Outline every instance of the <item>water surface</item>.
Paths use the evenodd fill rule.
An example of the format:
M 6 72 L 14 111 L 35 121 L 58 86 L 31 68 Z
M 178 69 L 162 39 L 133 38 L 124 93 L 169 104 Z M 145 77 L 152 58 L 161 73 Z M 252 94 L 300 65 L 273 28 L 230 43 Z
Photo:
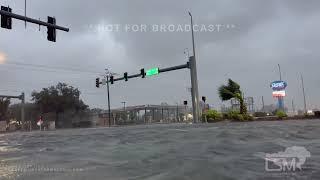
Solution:
M 121 180 L 126 179 L 148 179 L 152 180 L 163 179 L 244 179 L 320 179 L 320 120 L 307 120 L 305 121 L 293 121 L 230 123 L 224 122 L 213 124 L 188 125 L 184 124 L 158 125 L 133 126 L 129 127 L 111 128 L 83 129 L 61 130 L 49 132 L 41 132 L 0 134 L 0 179 L 16 179 L 37 180 L 56 179 L 54 180 L 109 179 Z M 305 147 L 311 154 L 302 168 L 293 172 L 266 172 L 265 167 L 265 153 L 276 153 L 293 146 Z

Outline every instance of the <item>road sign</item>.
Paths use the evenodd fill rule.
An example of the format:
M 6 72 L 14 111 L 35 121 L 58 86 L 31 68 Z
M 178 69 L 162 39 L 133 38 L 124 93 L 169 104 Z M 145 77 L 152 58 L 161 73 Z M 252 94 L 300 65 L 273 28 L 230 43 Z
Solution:
M 153 68 L 146 71 L 146 76 L 151 76 L 159 74 L 159 68 Z

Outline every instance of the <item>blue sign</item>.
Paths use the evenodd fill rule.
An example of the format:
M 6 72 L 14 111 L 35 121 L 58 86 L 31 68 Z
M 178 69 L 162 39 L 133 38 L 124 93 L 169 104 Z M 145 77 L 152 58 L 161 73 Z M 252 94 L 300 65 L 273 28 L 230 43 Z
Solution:
M 275 91 L 279 91 L 283 90 L 287 87 L 287 83 L 283 81 L 275 81 L 271 83 L 270 87 Z

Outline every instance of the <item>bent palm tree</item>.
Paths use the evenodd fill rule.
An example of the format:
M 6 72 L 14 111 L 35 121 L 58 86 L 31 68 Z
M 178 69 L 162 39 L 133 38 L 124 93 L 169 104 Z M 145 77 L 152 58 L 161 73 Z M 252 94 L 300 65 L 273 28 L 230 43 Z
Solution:
M 219 87 L 218 91 L 220 98 L 222 101 L 226 101 L 231 99 L 234 98 L 238 100 L 240 104 L 240 112 L 241 114 L 245 114 L 247 113 L 247 109 L 245 104 L 244 101 L 241 90 L 240 89 L 240 85 L 233 81 L 234 80 L 229 79 L 228 81 L 228 85 L 223 85 Z

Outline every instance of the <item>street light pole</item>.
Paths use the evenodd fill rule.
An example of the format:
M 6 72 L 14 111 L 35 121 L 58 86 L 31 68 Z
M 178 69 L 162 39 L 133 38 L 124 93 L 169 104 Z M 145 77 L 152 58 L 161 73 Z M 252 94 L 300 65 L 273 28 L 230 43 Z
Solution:
M 304 80 L 302 74 L 300 74 L 301 78 L 302 88 L 303 92 L 304 104 L 304 112 L 306 115 L 307 111 L 306 102 L 306 98 L 304 84 Z
M 124 110 L 125 112 L 126 108 L 126 102 L 120 102 L 123 104 Z
M 108 101 L 108 120 L 109 128 L 111 125 L 111 113 L 110 104 L 110 100 L 109 85 L 109 76 L 107 76 L 107 87 Z
M 280 64 L 278 64 L 279 72 L 280 78 L 280 82 L 282 80 L 281 69 Z
M 193 52 L 193 56 L 196 56 L 195 45 L 194 34 L 193 21 L 193 17 L 191 13 L 192 12 L 188 12 L 191 19 L 191 24 L 192 38 Z
M 111 114 L 110 99 L 110 95 L 109 82 L 110 76 L 116 75 L 116 73 L 112 73 L 112 72 L 108 70 L 110 69 L 105 69 L 106 71 L 106 72 L 104 76 L 104 77 L 106 80 L 107 88 L 108 104 L 108 118 L 109 128 L 111 125 Z
M 193 119 L 194 123 L 198 123 L 200 120 L 200 116 L 201 114 L 199 104 L 199 100 L 198 85 L 197 72 L 196 63 L 196 59 L 195 42 L 194 37 L 193 22 L 193 18 L 191 12 L 188 12 L 190 16 L 191 20 L 192 39 L 193 49 L 193 56 L 189 57 L 189 62 L 191 78 L 191 83 L 192 87 L 191 90 L 192 96 L 193 114 Z

